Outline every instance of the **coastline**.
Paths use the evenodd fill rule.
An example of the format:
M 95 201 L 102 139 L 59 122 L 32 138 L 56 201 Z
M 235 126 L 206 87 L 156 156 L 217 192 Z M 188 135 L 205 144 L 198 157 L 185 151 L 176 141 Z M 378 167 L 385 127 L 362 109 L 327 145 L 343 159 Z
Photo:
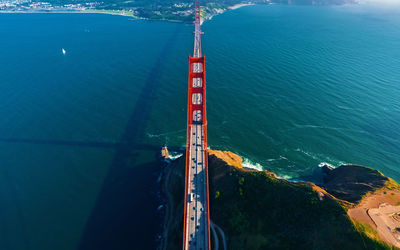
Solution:
M 124 16 L 134 18 L 132 19 L 151 21 L 164 21 L 176 23 L 183 23 L 185 22 L 180 20 L 166 19 L 152 19 L 140 17 L 134 15 L 128 12 L 116 12 L 104 10 L 95 10 L 91 11 L 83 10 L 85 11 L 75 10 L 70 10 L 72 11 L 64 10 L 52 10 L 46 11 L 41 10 L 37 11 L 0 11 L 0 14 L 53 14 L 102 14 L 118 16 Z
M 91 11 L 85 10 L 37 10 L 17 11 L 2 11 L 4 10 L 0 11 L 0 14 L 4 13 L 5 14 L 103 14 L 114 15 L 132 17 L 136 19 L 140 19 L 147 20 L 147 19 L 135 16 L 136 15 L 131 14 L 131 12 L 127 12 L 123 11 L 119 12 L 115 11 L 99 10 L 89 10 Z
M 238 4 L 231 6 L 227 7 L 227 9 L 224 9 L 222 12 L 210 15 L 205 18 L 202 17 L 201 20 L 200 24 L 202 25 L 204 22 L 204 21 L 208 20 L 212 20 L 213 17 L 219 15 L 220 15 L 226 12 L 227 11 L 234 10 L 247 6 L 257 5 L 253 3 L 247 3 L 245 4 Z M 268 3 L 267 5 L 269 5 Z
M 167 19 L 152 19 L 141 17 L 134 15 L 132 11 L 112 10 L 91 9 L 87 10 L 32 10 L 18 11 L 0 10 L 0 14 L 4 13 L 9 14 L 104 14 L 121 16 L 125 16 L 140 20 L 156 21 L 160 21 L 175 22 L 177 23 L 182 22 L 186 22 L 181 20 Z M 211 20 L 214 16 L 222 14 L 226 12 L 226 11 L 238 9 L 247 6 L 256 5 L 252 3 L 247 3 L 245 4 L 238 4 L 228 7 L 221 12 L 213 14 L 204 18 L 202 17 L 200 22 L 201 26 L 206 20 Z

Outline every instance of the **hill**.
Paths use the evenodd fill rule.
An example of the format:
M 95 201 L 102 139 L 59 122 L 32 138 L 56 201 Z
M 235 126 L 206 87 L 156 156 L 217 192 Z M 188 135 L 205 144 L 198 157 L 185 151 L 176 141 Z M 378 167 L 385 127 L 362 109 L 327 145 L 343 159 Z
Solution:
M 377 228 L 358 218 L 353 216 L 349 216 L 351 209 L 355 209 L 371 195 L 390 188 L 395 195 L 388 194 L 392 199 L 393 206 L 400 201 L 400 196 L 397 196 L 398 188 L 397 184 L 389 178 L 383 179 L 381 174 L 377 171 L 359 166 L 352 170 L 352 166 L 344 166 L 326 173 L 327 187 L 319 187 L 311 183 L 301 182 L 291 182 L 279 178 L 274 174 L 267 171 L 253 171 L 244 169 L 241 164 L 241 158 L 233 153 L 210 150 L 209 161 L 210 187 L 210 209 L 211 219 L 222 231 L 216 230 L 219 242 L 223 242 L 221 231 L 226 235 L 228 249 L 360 249 L 391 249 Z M 165 186 L 171 197 L 172 202 L 169 207 L 169 215 L 166 225 L 164 245 L 165 249 L 176 249 L 181 247 L 182 235 L 184 177 L 184 160 L 181 158 L 169 165 Z M 346 175 L 346 171 L 357 182 L 364 184 L 365 189 L 356 189 L 357 194 L 361 194 L 358 200 L 354 199 L 350 201 L 338 198 L 328 192 L 333 190 L 332 176 Z M 370 176 L 377 176 L 380 181 L 376 181 Z M 374 182 L 376 186 L 370 186 L 368 182 Z M 363 179 L 366 175 L 370 179 Z M 339 185 L 343 192 L 343 186 Z

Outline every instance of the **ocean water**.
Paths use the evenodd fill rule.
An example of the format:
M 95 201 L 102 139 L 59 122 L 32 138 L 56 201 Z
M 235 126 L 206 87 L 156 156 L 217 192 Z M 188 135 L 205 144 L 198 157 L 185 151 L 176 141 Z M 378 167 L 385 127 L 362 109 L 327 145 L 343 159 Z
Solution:
M 156 249 L 163 216 L 159 179 L 162 165 L 157 163 L 160 147 L 165 144 L 179 155 L 179 148 L 185 145 L 187 69 L 187 57 L 192 51 L 193 27 L 187 24 L 133 20 L 127 17 L 98 14 L 0 14 L 0 179 L 0 249 L 10 250 L 85 249 Z M 208 143 L 211 148 L 232 151 L 244 157 L 246 165 L 273 171 L 284 178 L 309 179 L 321 161 L 337 166 L 345 162 L 371 166 L 400 181 L 400 22 L 400 10 L 365 6 L 316 7 L 275 5 L 271 6 L 251 6 L 224 13 L 203 24 L 203 51 L 206 56 L 208 120 Z
M 400 134 L 398 129 L 400 121 L 400 21 L 399 8 L 393 10 L 371 6 L 310 7 L 304 6 L 251 6 L 216 17 L 210 22 L 204 24 L 204 48 L 207 58 L 209 133 L 209 143 L 211 147 L 226 148 L 234 151 L 269 170 L 275 171 L 278 175 L 294 178 L 309 175 L 319 162 L 328 162 L 335 166 L 345 163 L 353 163 L 371 166 L 400 181 Z

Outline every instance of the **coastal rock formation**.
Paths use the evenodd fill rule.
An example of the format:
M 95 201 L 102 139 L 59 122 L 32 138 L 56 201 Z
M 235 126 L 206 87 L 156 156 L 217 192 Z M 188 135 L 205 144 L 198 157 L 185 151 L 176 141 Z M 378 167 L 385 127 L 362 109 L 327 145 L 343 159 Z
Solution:
M 228 165 L 235 168 L 240 170 L 244 170 L 242 163 L 243 161 L 241 157 L 229 151 L 222 151 L 208 149 L 210 164 L 215 168 L 220 168 L 220 167 Z
M 329 169 L 328 167 L 324 167 L 323 170 L 325 175 L 324 178 L 324 187 L 326 191 L 333 195 L 337 198 L 354 203 L 360 200 L 366 193 L 371 192 L 377 189 L 382 188 L 389 179 L 382 174 L 378 171 L 373 169 L 357 165 L 342 165 L 335 169 Z

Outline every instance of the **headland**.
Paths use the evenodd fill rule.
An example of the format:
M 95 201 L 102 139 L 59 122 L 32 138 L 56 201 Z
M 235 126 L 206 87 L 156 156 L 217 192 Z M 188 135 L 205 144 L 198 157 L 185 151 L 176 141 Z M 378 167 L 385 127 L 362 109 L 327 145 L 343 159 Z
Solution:
M 273 248 L 286 249 L 311 249 L 315 248 L 328 249 L 342 248 L 347 249 L 389 249 L 399 246 L 400 220 L 400 187 L 396 182 L 374 169 L 357 165 L 342 165 L 335 169 L 325 166 L 321 168 L 324 178 L 323 184 L 318 186 L 310 182 L 292 182 L 278 177 L 273 172 L 247 169 L 242 166 L 242 158 L 232 152 L 209 150 L 210 210 L 212 225 L 212 243 L 220 249 L 269 249 Z M 182 156 L 165 167 L 164 190 L 168 198 L 167 212 L 162 249 L 175 249 L 180 247 L 182 239 L 184 175 L 185 163 Z

